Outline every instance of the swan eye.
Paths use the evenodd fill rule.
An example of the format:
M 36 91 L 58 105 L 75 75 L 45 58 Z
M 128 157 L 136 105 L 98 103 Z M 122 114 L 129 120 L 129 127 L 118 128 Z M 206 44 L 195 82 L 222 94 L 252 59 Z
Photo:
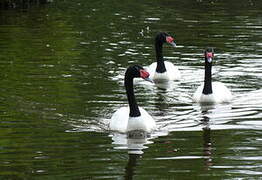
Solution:
M 148 78 L 149 77 L 149 73 L 148 72 L 144 70 L 140 70 L 140 77 L 144 79 Z

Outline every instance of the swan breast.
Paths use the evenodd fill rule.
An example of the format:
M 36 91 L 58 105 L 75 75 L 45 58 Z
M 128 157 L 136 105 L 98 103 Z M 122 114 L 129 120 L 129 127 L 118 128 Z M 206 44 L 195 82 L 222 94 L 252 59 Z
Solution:
M 197 88 L 197 89 L 193 96 L 193 100 L 194 102 L 205 103 L 221 103 L 230 102 L 232 98 L 232 94 L 230 91 L 223 83 L 219 82 L 212 82 L 212 89 L 213 93 L 211 94 L 206 95 L 202 93 L 204 86 L 204 84 L 203 84 Z
M 150 78 L 154 80 L 177 80 L 181 78 L 181 75 L 179 69 L 172 63 L 168 61 L 165 61 L 164 63 L 166 68 L 166 72 L 162 73 L 158 73 L 156 72 L 157 62 L 152 63 L 147 69 L 150 75 Z

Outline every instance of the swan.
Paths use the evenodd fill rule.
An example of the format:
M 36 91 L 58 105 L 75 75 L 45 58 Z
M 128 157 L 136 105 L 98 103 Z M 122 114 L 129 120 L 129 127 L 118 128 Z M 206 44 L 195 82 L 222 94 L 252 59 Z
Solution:
M 166 43 L 170 44 L 174 47 L 176 47 L 176 45 L 174 41 L 174 38 L 164 32 L 161 32 L 156 35 L 155 40 L 156 61 L 150 65 L 149 65 L 147 69 L 150 74 L 150 78 L 154 80 L 154 82 L 160 82 L 173 80 L 177 80 L 181 78 L 180 72 L 177 67 L 172 64 L 172 63 L 168 61 L 164 61 L 162 53 L 162 48 L 164 43 Z
M 205 59 L 205 76 L 204 83 L 198 87 L 193 96 L 193 101 L 201 103 L 209 103 L 214 104 L 219 103 L 230 102 L 232 98 L 232 95 L 230 91 L 223 83 L 219 82 L 212 82 L 212 76 L 211 78 L 212 72 L 212 63 L 214 55 L 214 51 L 213 48 L 207 48 L 204 53 Z
M 154 120 L 142 107 L 138 107 L 134 93 L 133 84 L 133 79 L 139 77 L 144 78 L 142 79 L 150 81 L 149 76 L 150 74 L 142 67 L 138 65 L 135 65 L 128 67 L 125 73 L 124 83 L 126 91 L 129 106 L 120 108 L 115 112 L 113 114 L 110 120 L 109 127 L 110 130 L 115 131 L 122 133 L 127 133 L 137 131 L 142 131 L 147 133 L 151 133 L 156 127 L 156 124 Z

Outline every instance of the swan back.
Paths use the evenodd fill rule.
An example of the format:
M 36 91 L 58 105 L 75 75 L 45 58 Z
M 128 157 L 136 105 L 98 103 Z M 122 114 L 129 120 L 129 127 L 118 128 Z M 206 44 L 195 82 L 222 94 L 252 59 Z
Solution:
M 193 96 L 193 100 L 194 102 L 205 103 L 221 103 L 230 102 L 232 98 L 232 94 L 230 91 L 223 83 L 219 82 L 212 82 L 212 86 L 213 92 L 212 94 L 207 94 L 207 95 L 202 93 L 204 86 L 204 84 L 203 84 L 197 88 L 197 89 Z
M 109 127 L 109 129 L 113 131 L 117 131 L 123 133 L 125 133 L 127 131 L 127 127 L 129 116 L 129 107 L 123 107 L 119 108 L 117 111 L 116 110 L 113 114 L 110 120 Z
M 143 108 L 139 107 L 140 113 L 141 111 L 141 116 L 135 117 L 130 117 L 129 114 L 129 107 L 122 107 L 116 111 L 111 118 L 109 126 L 110 130 L 117 131 L 117 132 L 126 133 L 131 131 L 138 130 L 144 131 L 149 133 L 155 129 L 156 128 L 156 124 L 154 120 Z
M 162 81 L 178 80 L 182 77 L 181 76 L 180 72 L 177 67 L 172 64 L 172 63 L 168 61 L 164 61 L 165 67 L 166 67 L 166 71 L 162 73 L 160 73 L 156 72 L 157 62 L 152 63 L 147 69 L 150 74 L 150 78 L 154 80 L 155 82 Z

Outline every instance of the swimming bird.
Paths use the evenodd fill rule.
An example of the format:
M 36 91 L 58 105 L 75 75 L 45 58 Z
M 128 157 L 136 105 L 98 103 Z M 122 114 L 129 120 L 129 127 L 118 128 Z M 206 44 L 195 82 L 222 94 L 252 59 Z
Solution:
M 205 61 L 205 70 L 204 83 L 198 87 L 196 91 L 193 96 L 193 101 L 201 103 L 209 103 L 213 104 L 218 103 L 230 102 L 232 98 L 232 94 L 231 92 L 223 83 L 219 82 L 212 82 L 212 63 L 214 56 L 214 52 L 213 48 L 207 48 L 204 53 Z
M 162 51 L 164 42 L 165 43 L 167 43 L 173 46 L 174 47 L 176 47 L 176 45 L 174 41 L 174 38 L 168 34 L 164 32 L 161 32 L 157 34 L 155 38 L 155 46 L 156 58 L 156 62 L 155 62 L 150 65 L 149 65 L 147 69 L 150 74 L 150 78 L 154 80 L 154 82 L 160 82 L 172 80 L 177 80 L 181 78 L 180 72 L 177 67 L 172 64 L 171 62 L 167 61 L 164 60 Z
M 141 131 L 149 133 L 153 131 L 156 127 L 156 124 L 154 120 L 143 108 L 138 106 L 134 93 L 133 83 L 133 79 L 136 78 L 142 77 L 145 81 L 146 80 L 150 81 L 149 76 L 150 75 L 144 68 L 139 65 L 134 65 L 129 67 L 128 67 L 125 73 L 124 83 L 129 106 L 120 108 L 115 112 L 113 114 L 110 120 L 109 128 L 113 131 L 117 131 L 122 133 L 126 133 L 134 131 Z

